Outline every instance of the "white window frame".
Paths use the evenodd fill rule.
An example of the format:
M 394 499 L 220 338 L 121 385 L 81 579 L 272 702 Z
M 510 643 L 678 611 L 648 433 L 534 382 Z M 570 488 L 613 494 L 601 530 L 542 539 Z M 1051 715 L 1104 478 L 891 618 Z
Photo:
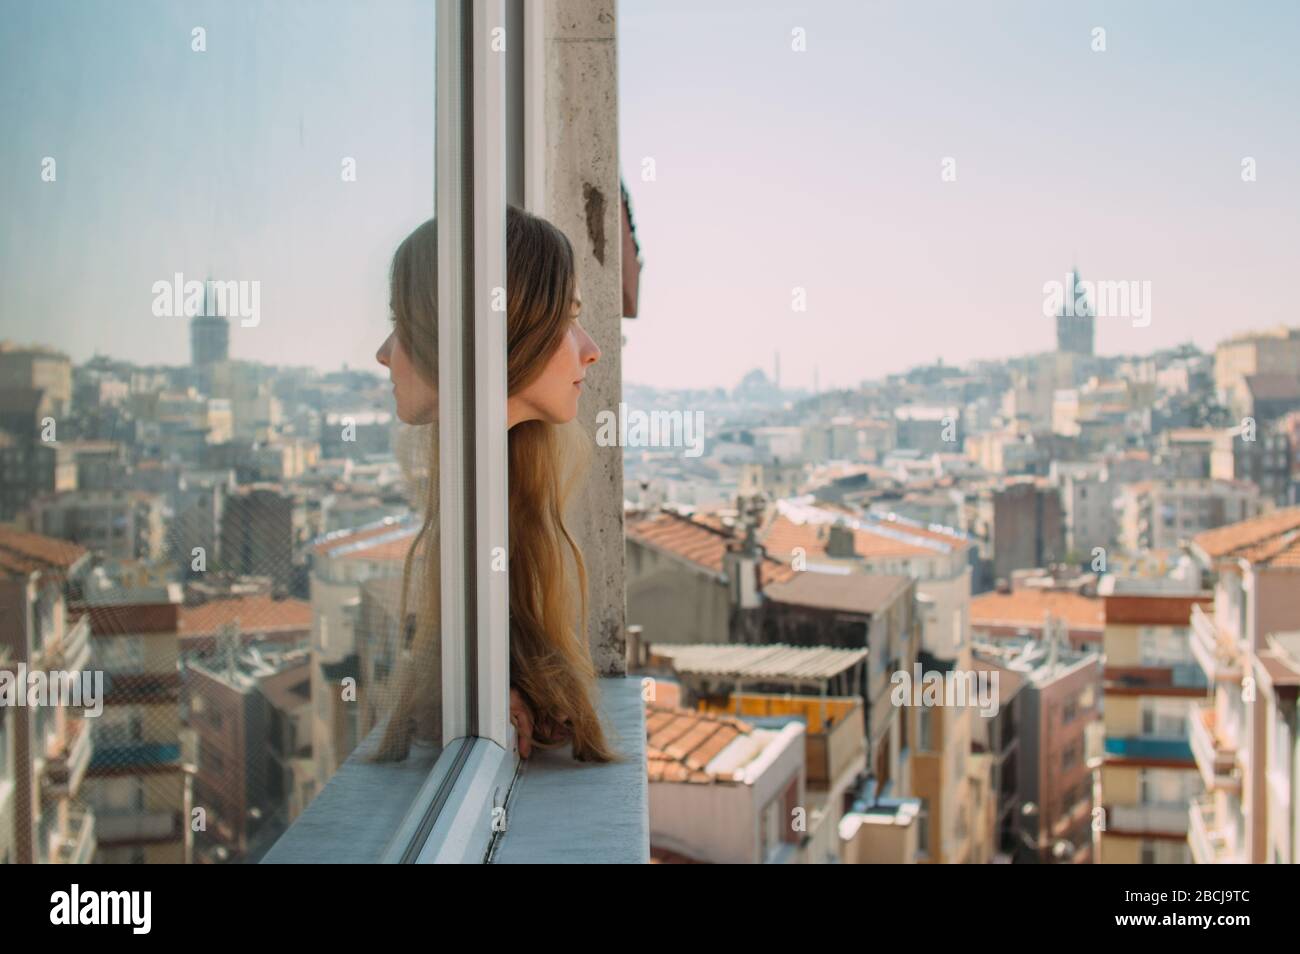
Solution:
M 540 14 L 525 14 L 525 38 L 507 37 L 506 56 L 491 52 L 495 29 L 506 27 L 506 0 L 438 0 L 436 31 L 436 175 L 439 260 L 440 490 L 442 633 L 467 635 L 465 639 L 443 638 L 443 750 L 381 858 L 386 863 L 475 863 L 486 859 L 519 765 L 514 727 L 509 724 L 509 632 L 508 573 L 492 570 L 494 549 L 508 553 L 508 459 L 506 397 L 506 313 L 493 311 L 494 290 L 506 288 L 505 224 L 507 167 L 506 106 L 508 60 L 518 42 L 540 44 Z M 539 92 L 525 100 L 525 110 L 541 110 Z M 467 277 L 465 256 L 472 256 L 472 277 Z M 539 149 L 528 159 L 543 160 Z M 467 98 L 471 116 L 463 115 Z

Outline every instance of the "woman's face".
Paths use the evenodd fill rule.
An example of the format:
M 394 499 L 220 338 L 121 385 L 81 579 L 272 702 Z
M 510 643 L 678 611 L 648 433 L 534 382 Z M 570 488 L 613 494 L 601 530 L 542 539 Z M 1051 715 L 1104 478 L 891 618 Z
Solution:
M 539 419 L 554 424 L 563 424 L 576 417 L 579 398 L 588 366 L 596 362 L 601 354 L 600 349 L 579 322 L 582 304 L 581 293 L 575 289 L 570 325 L 542 372 L 527 386 L 508 398 L 508 428 L 524 421 Z M 390 371 L 399 420 L 410 425 L 430 424 L 435 420 L 437 412 L 437 391 L 420 375 L 404 350 L 395 328 L 376 352 L 377 361 Z
M 412 425 L 430 424 L 435 420 L 437 412 L 437 396 L 434 387 L 421 376 L 402 347 L 395 327 L 376 353 L 376 357 L 379 363 L 389 369 L 396 405 L 397 417 L 404 423 Z
M 539 419 L 552 424 L 564 424 L 576 417 L 579 399 L 588 367 L 600 359 L 600 349 L 579 322 L 582 305 L 581 292 L 576 288 L 571 310 L 572 318 L 568 328 L 540 374 L 525 387 L 508 399 L 508 428 L 525 421 Z

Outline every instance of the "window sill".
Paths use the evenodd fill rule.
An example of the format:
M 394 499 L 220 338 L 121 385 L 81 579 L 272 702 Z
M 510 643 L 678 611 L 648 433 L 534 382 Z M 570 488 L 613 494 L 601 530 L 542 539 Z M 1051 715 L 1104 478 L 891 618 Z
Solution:
M 640 679 L 613 677 L 599 680 L 601 710 L 615 747 L 628 757 L 625 763 L 593 764 L 573 761 L 570 747 L 536 753 L 520 764 L 507 802 L 506 827 L 492 847 L 491 863 L 649 863 L 649 835 L 644 716 Z M 475 862 L 485 857 L 472 837 L 457 845 L 443 844 L 444 832 L 457 829 L 464 836 L 466 825 L 452 825 L 452 819 L 478 819 L 468 827 L 488 829 L 492 809 L 486 794 L 518 760 L 487 739 L 457 739 L 440 757 L 433 747 L 417 747 L 405 762 L 379 764 L 365 761 L 361 754 L 374 736 L 349 758 L 267 854 L 262 863 L 375 863 L 393 859 L 392 843 L 458 756 L 468 760 L 419 858 L 455 858 Z
M 339 768 L 316 797 L 275 843 L 261 863 L 318 864 L 345 863 L 379 863 L 437 763 L 439 751 L 434 745 L 414 745 L 408 759 L 401 762 L 374 763 L 364 760 L 361 752 L 369 750 L 379 736 L 376 728 Z
M 646 737 L 641 679 L 612 677 L 599 680 L 602 712 L 613 746 L 626 756 L 626 762 L 609 764 L 580 763 L 572 759 L 570 747 L 536 751 L 523 763 L 508 803 L 506 832 L 501 835 L 492 858 L 494 864 L 529 863 L 649 863 L 648 789 L 646 765 Z

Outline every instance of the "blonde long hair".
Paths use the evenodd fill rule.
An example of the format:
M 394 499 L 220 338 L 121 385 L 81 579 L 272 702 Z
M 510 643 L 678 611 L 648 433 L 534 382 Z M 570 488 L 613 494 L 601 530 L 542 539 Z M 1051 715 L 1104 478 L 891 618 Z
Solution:
M 511 684 L 530 706 L 534 717 L 534 746 L 553 749 L 572 741 L 574 758 L 586 761 L 622 761 L 622 756 L 611 747 L 597 712 L 597 678 L 585 636 L 587 614 L 585 562 L 564 520 L 565 505 L 585 471 L 590 445 L 575 422 L 561 428 L 538 419 L 519 423 L 509 430 L 509 575 Z M 441 620 L 437 461 L 438 433 L 436 421 L 422 430 L 429 444 L 421 447 L 421 463 L 407 471 L 423 502 L 423 522 L 404 563 L 400 616 L 400 654 L 395 705 L 374 759 L 404 759 L 413 736 L 441 741 Z M 540 375 L 568 329 L 576 282 L 574 251 L 566 235 L 551 223 L 511 206 L 507 215 L 507 391 L 513 395 Z M 393 257 L 391 303 L 399 342 L 427 383 L 437 388 L 436 224 L 429 219 L 404 240 Z M 421 608 L 408 626 L 408 596 Z

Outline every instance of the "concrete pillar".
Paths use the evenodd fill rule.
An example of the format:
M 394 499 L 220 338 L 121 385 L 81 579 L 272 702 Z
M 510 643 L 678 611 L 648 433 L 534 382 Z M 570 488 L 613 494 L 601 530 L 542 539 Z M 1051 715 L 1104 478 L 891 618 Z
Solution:
M 589 577 L 589 643 L 597 671 L 602 677 L 626 674 L 623 491 L 622 448 L 595 446 L 596 416 L 601 409 L 617 413 L 621 395 L 622 295 L 615 0 L 545 0 L 545 216 L 563 230 L 573 243 L 584 304 L 584 323 L 603 353 L 588 375 L 577 419 L 593 443 L 592 468 L 570 509 L 569 523 L 586 561 Z

